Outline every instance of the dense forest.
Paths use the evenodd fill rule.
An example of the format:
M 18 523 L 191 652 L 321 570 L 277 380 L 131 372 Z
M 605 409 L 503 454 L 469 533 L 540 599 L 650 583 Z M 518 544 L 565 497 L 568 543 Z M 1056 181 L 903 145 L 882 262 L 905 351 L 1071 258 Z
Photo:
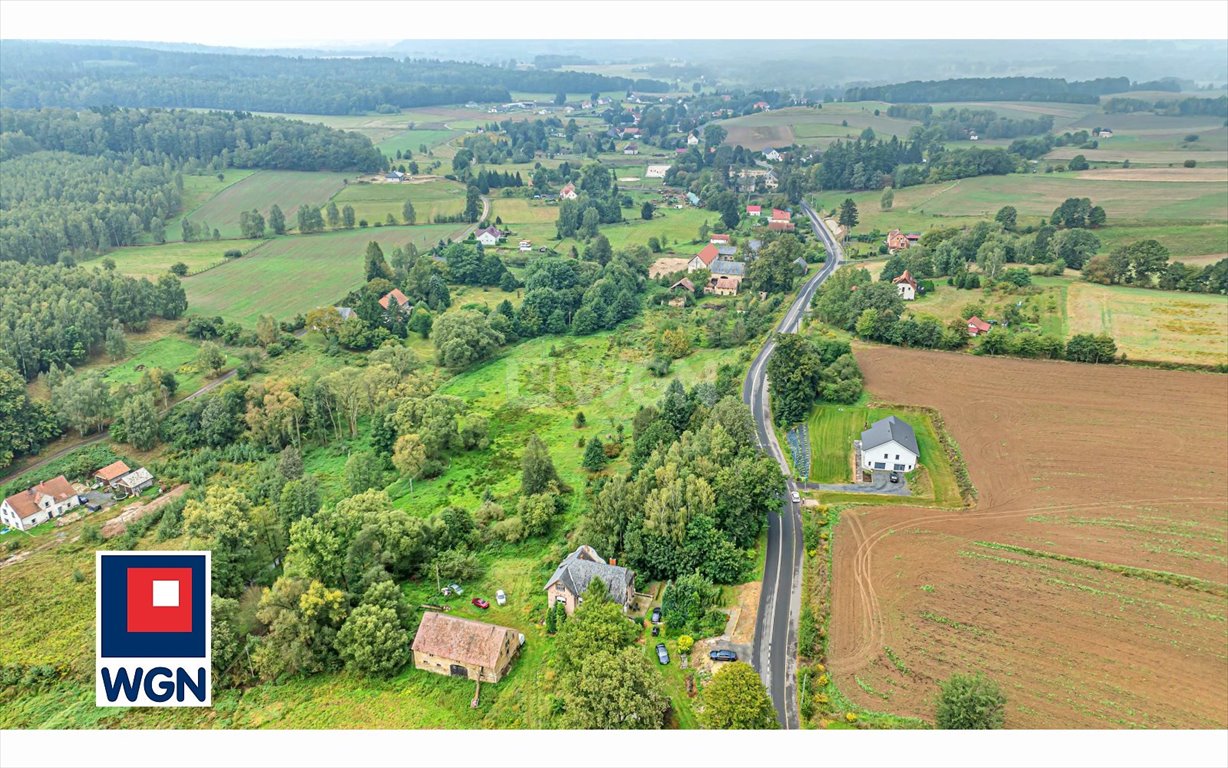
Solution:
M 1104 112 L 1111 113 L 1152 112 L 1168 116 L 1196 116 L 1207 115 L 1221 117 L 1228 117 L 1228 97 L 1210 98 L 1197 98 L 1193 97 L 1160 99 L 1155 100 L 1126 97 L 1113 97 L 1104 103 Z
M 1060 78 L 1016 77 L 998 78 L 968 78 L 934 81 L 915 81 L 886 85 L 848 88 L 845 94 L 845 101 L 882 101 L 898 103 L 919 103 L 965 101 L 1037 101 L 1096 104 L 1102 95 L 1127 91 L 1132 88 L 1128 78 L 1122 77 L 1070 82 Z
M 979 137 L 988 139 L 1013 138 L 1047 133 L 1053 129 L 1053 117 L 1049 115 L 1021 119 L 1002 117 L 992 110 L 962 109 L 951 108 L 937 111 L 930 105 L 893 105 L 887 109 L 888 116 L 919 121 L 923 123 L 925 136 L 936 139 L 961 140 L 968 138 L 970 133 L 976 133 Z
M 564 71 L 513 68 L 457 62 L 381 58 L 305 58 L 177 52 L 128 47 L 76 45 L 8 40 L 0 54 L 0 105 L 13 108 L 105 106 L 194 107 L 320 114 L 365 113 L 383 105 L 402 108 L 481 101 L 510 101 L 511 91 L 588 93 L 632 89 L 648 92 L 668 91 L 667 83 Z
M 237 167 L 303 170 L 378 170 L 384 159 L 366 137 L 313 124 L 240 112 L 230 113 L 102 108 L 81 112 L 60 109 L 0 110 L 0 260 L 54 264 L 66 254 L 93 253 L 139 242 L 142 238 L 165 239 L 165 225 L 179 212 L 183 171 Z

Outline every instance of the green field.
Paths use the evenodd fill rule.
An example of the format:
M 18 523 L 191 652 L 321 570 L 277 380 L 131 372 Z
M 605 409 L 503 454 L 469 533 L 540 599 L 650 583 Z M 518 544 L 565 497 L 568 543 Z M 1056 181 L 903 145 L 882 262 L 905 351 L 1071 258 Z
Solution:
M 353 206 L 357 220 L 365 219 L 372 224 L 385 221 L 390 213 L 398 223 L 403 223 L 403 206 L 406 199 L 413 201 L 417 224 L 430 224 L 436 214 L 447 215 L 456 215 L 463 212 L 466 198 L 466 186 L 459 183 L 441 179 L 425 183 L 352 183 L 336 194 L 333 200 L 339 208 L 349 205 Z
M 633 209 L 623 209 L 624 222 L 600 225 L 600 233 L 606 236 L 615 250 L 635 245 L 645 246 L 650 237 L 667 238 L 670 244 L 665 251 L 677 249 L 679 253 L 694 254 L 690 243 L 698 237 L 698 229 L 706 221 L 712 226 L 719 222 L 719 214 L 713 211 L 687 207 L 680 209 L 658 207 L 656 215 L 651 222 L 640 219 L 638 205 Z M 534 247 L 547 246 L 565 254 L 574 244 L 582 253 L 585 245 L 576 239 L 556 240 L 558 207 L 537 201 L 511 198 L 505 199 L 492 196 L 492 222 L 497 215 L 513 234 L 512 239 L 526 238 L 532 241 Z
M 1228 296 L 1183 293 L 1117 286 L 1105 286 L 1074 280 L 1068 288 L 1067 308 L 1071 333 L 1108 333 L 1114 337 L 1120 352 L 1135 360 L 1186 363 L 1202 365 L 1228 365 Z
M 288 228 L 296 227 L 295 214 L 300 204 L 323 206 L 354 174 L 328 172 L 266 171 L 257 172 L 226 188 L 192 211 L 187 217 L 196 225 L 207 223 L 211 229 L 218 229 L 224 238 L 240 236 L 239 221 L 241 212 L 257 209 L 267 218 L 269 209 L 276 203 L 283 210 Z
M 414 157 L 418 156 L 422 145 L 430 149 L 447 142 L 454 137 L 461 135 L 461 131 L 442 129 L 414 129 L 401 132 L 379 142 L 376 147 L 387 156 L 394 157 L 397 151 L 409 151 Z
M 196 276 L 185 279 L 183 284 L 188 296 L 190 314 L 218 315 L 252 327 L 260 315 L 269 314 L 278 319 L 287 319 L 316 307 L 330 305 L 364 282 L 363 259 L 367 242 L 378 241 L 387 253 L 396 246 L 414 242 L 420 247 L 427 247 L 455 232 L 457 225 L 433 225 L 413 227 L 384 227 L 277 238 L 268 242 L 252 254 Z
M 195 392 L 208 381 L 193 363 L 200 348 L 198 343 L 176 336 L 166 336 L 138 348 L 134 355 L 120 364 L 108 370 L 104 377 L 111 384 L 132 384 L 144 376 L 150 368 L 161 368 L 174 373 L 178 382 L 178 398 Z M 238 360 L 232 356 L 228 356 L 226 370 L 237 364 Z
M 718 123 L 728 132 L 725 143 L 731 146 L 741 145 L 749 149 L 762 149 L 796 144 L 824 147 L 838 138 L 856 139 L 865 128 L 870 128 L 885 138 L 895 135 L 905 139 L 913 126 L 921 125 L 916 121 L 887 117 L 886 112 L 888 104 L 877 102 L 824 103 L 821 108 L 793 107 L 737 117 Z
M 166 273 L 173 264 L 180 262 L 188 265 L 190 275 L 226 261 L 223 255 L 226 250 L 239 249 L 246 255 L 268 241 L 254 240 L 232 241 L 213 241 L 168 243 L 160 245 L 137 246 L 121 248 L 107 253 L 106 257 L 114 261 L 119 272 L 136 277 L 154 280 Z
M 960 495 L 950 464 L 938 440 L 935 428 L 929 415 L 920 411 L 858 406 L 843 406 L 831 404 L 818 404 L 807 420 L 811 449 L 811 483 L 847 483 L 851 481 L 852 442 L 875 421 L 893 415 L 906 421 L 914 428 L 920 451 L 919 463 L 926 469 L 927 480 L 920 481 L 921 488 L 913 487 L 922 498 L 931 497 L 935 503 L 943 505 L 960 505 Z M 909 473 L 910 482 L 914 482 L 914 473 Z

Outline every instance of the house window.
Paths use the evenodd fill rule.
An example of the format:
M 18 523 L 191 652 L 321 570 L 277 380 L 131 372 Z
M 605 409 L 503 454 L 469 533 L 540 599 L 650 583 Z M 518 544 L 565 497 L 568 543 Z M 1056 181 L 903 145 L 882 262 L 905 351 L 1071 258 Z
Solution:
M 905 469 L 905 465 L 903 464 L 898 463 L 894 464 L 894 469 L 898 471 L 904 470 Z
M 886 453 L 884 453 L 884 459 L 890 458 L 888 457 L 890 456 Z
M 885 463 L 883 462 L 875 462 L 874 464 L 874 468 L 877 469 L 885 469 L 886 467 Z

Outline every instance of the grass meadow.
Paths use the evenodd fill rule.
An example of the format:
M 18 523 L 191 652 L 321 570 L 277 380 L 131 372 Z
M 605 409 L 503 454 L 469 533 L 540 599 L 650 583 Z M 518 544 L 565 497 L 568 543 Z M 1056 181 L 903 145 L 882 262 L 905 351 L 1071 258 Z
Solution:
M 135 246 L 122 248 L 108 252 L 105 257 L 114 260 L 118 272 L 138 278 L 146 278 L 152 281 L 167 273 L 172 265 L 181 262 L 188 266 L 190 275 L 225 262 L 224 251 L 238 249 L 245 255 L 268 243 L 263 240 L 239 240 L 211 241 L 167 243 L 160 245 Z
M 391 214 L 398 223 L 403 223 L 403 206 L 406 199 L 411 200 L 414 206 L 417 224 L 428 224 L 433 221 L 435 215 L 457 215 L 464 211 L 466 196 L 466 187 L 462 184 L 441 179 L 424 183 L 364 183 L 350 184 L 337 193 L 333 200 L 339 208 L 349 205 L 353 206 L 357 220 L 364 219 L 371 223 L 386 221 L 387 215 Z
M 277 204 L 285 214 L 287 227 L 292 228 L 297 225 L 295 214 L 300 204 L 322 206 L 343 187 L 346 179 L 354 174 L 330 172 L 273 171 L 265 170 L 253 174 L 224 189 L 188 214 L 188 219 L 198 226 L 206 222 L 211 229 L 218 229 L 224 238 L 238 237 L 240 215 L 243 211 L 258 210 L 267 218 L 272 205 Z

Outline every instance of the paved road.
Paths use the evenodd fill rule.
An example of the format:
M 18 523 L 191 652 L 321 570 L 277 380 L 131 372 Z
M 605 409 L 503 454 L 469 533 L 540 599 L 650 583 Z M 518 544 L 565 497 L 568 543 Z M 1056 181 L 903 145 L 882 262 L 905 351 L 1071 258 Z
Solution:
M 797 624 L 800 611 L 802 533 L 798 506 L 786 500 L 779 515 L 770 516 L 765 571 L 751 660 L 764 681 L 778 714 L 779 723 L 785 728 L 799 728 L 796 693 Z M 752 364 L 743 386 L 743 399 L 750 406 L 756 425 L 760 447 L 779 463 L 784 474 L 789 475 L 788 463 L 771 427 L 766 366 L 776 344 L 770 337 Z M 803 315 L 820 285 L 839 265 L 842 251 L 813 210 L 803 203 L 802 209 L 811 219 L 812 226 L 829 253 L 822 269 L 805 284 L 777 327 L 778 332 L 797 332 Z M 790 478 L 787 490 L 791 493 L 797 487 Z

